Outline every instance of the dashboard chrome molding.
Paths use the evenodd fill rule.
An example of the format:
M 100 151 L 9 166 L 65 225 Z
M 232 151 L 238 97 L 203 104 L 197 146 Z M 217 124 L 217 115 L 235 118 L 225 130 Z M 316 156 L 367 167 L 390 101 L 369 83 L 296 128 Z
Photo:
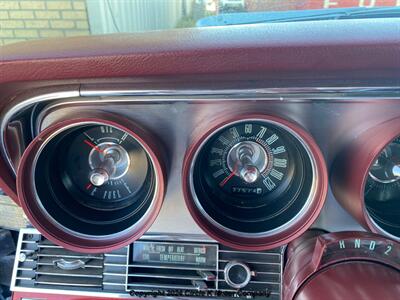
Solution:
M 63 91 L 57 91 L 41 94 L 39 91 L 36 95 L 25 98 L 25 96 L 21 96 L 19 100 L 14 101 L 10 104 L 8 108 L 5 108 L 4 112 L 1 112 L 0 119 L 0 152 L 6 161 L 8 165 L 12 171 L 14 176 L 16 175 L 16 171 L 13 165 L 7 150 L 5 138 L 6 134 L 6 130 L 8 122 L 13 119 L 14 115 L 15 115 L 31 106 L 48 101 L 53 101 L 59 99 L 67 99 L 81 96 L 78 88 L 74 89 L 70 89 Z

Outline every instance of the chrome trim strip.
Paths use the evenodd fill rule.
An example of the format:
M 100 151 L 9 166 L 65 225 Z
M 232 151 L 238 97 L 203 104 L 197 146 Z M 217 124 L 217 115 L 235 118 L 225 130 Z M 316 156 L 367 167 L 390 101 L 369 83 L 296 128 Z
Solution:
M 103 97 L 114 96 L 141 96 L 145 95 L 156 96 L 169 96 L 173 95 L 186 96 L 215 95 L 233 96 L 256 95 L 280 94 L 291 93 L 338 93 L 349 92 L 354 93 L 356 92 L 361 93 L 382 91 L 391 92 L 399 92 L 398 87 L 387 87 L 381 86 L 365 87 L 361 86 L 345 87 L 307 87 L 285 88 L 259 88 L 245 89 L 247 88 L 239 89 L 183 89 L 179 90 L 163 89 L 158 90 L 142 89 L 144 90 L 136 89 L 128 89 L 122 88 L 112 89 L 112 87 L 104 89 L 101 89 L 97 87 L 91 89 L 89 85 L 82 85 L 80 93 L 82 97 L 92 97 L 99 96 Z
M 21 250 L 23 242 L 23 238 L 24 234 L 39 234 L 39 233 L 36 229 L 32 228 L 27 228 L 25 229 L 21 229 L 18 238 L 16 253 L 13 269 L 12 277 L 11 279 L 10 290 L 13 291 L 17 288 L 15 284 L 16 284 L 18 268 L 19 263 L 19 259 L 18 257 L 21 252 Z
M 15 292 L 20 292 L 38 294 L 36 293 L 49 294 L 61 295 L 76 296 L 82 296 L 107 298 L 125 298 L 125 299 L 130 296 L 125 293 L 116 293 L 100 291 L 100 292 L 83 291 L 65 290 L 38 288 L 13 287 L 12 291 Z
M 15 105 L 11 105 L 11 107 L 3 113 L 0 117 L 0 154 L 5 158 L 9 168 L 13 171 L 15 176 L 16 172 L 13 165 L 8 152 L 5 146 L 6 145 L 5 136 L 7 125 L 14 115 L 32 105 L 52 100 L 79 97 L 80 95 L 79 89 L 72 90 L 62 91 L 47 93 L 28 98 L 23 100 Z

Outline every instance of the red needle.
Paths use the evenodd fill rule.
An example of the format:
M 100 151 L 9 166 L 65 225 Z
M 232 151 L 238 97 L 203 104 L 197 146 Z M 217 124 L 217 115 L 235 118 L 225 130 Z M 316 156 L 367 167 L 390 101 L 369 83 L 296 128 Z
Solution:
M 236 164 L 233 170 L 224 180 L 220 182 L 219 186 L 222 188 L 236 173 L 237 169 L 237 165 Z
M 91 142 L 87 140 L 84 140 L 85 145 L 86 144 L 100 153 L 103 153 L 104 151 L 100 149 L 100 148 Z
M 92 186 L 92 184 L 90 183 L 88 184 L 87 184 L 85 188 L 87 189 L 85 190 L 89 190 Z

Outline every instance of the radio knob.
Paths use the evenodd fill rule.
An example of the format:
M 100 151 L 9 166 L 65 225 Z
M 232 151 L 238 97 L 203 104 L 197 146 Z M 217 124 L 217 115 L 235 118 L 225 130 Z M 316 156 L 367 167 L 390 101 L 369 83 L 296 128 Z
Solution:
M 250 282 L 251 278 L 254 274 L 246 264 L 238 261 L 231 261 L 226 264 L 224 271 L 225 279 L 225 280 L 228 285 L 235 289 L 240 289 L 245 287 Z

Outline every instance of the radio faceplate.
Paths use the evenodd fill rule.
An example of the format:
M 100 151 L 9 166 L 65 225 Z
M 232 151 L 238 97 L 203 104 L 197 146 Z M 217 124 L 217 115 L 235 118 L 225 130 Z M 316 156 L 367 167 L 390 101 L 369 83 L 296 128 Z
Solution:
M 157 263 L 164 266 L 189 266 L 196 267 L 200 269 L 207 268 L 217 268 L 218 244 L 190 243 L 165 242 L 155 241 L 138 241 L 133 243 L 133 249 L 131 258 L 133 263 L 142 264 L 145 266 Z

